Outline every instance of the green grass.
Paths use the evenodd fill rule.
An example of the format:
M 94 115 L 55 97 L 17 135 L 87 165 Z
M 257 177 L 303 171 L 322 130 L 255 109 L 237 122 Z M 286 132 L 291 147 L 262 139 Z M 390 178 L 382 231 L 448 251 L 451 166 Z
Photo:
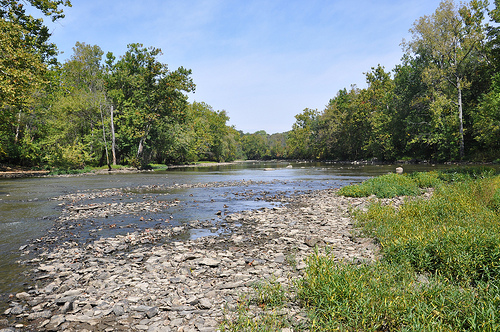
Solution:
M 363 227 L 367 235 L 377 238 L 383 250 L 385 259 L 394 263 L 409 262 L 419 272 L 437 273 L 451 280 L 476 282 L 494 280 L 500 276 L 500 219 L 497 208 L 500 185 L 500 177 L 479 180 L 440 186 L 429 200 L 419 199 L 407 202 L 397 211 L 390 207 L 375 204 L 365 213 L 359 213 L 357 217 Z
M 322 253 L 318 250 L 308 258 L 306 271 L 293 290 L 286 290 L 284 295 L 272 283 L 262 288 L 264 294 L 275 294 L 262 302 L 271 303 L 277 298 L 296 299 L 310 315 L 306 326 L 293 326 L 295 331 L 500 331 L 500 178 L 494 170 L 482 168 L 461 168 L 441 172 L 415 173 L 407 176 L 399 175 L 388 175 L 369 180 L 343 192 L 356 196 L 363 194 L 386 197 L 398 192 L 420 192 L 421 188 L 435 187 L 431 198 L 415 197 L 396 209 L 373 202 L 366 212 L 356 212 L 355 217 L 364 234 L 376 239 L 381 246 L 382 259 L 370 264 L 337 263 L 329 251 Z M 245 315 L 237 316 L 233 331 L 266 331 L 286 325 L 280 317 L 271 316 L 276 307 L 270 306 L 261 316 L 268 319 L 257 319 L 246 325 L 241 324 L 248 315 L 248 307 Z M 256 293 L 254 302 L 262 297 Z
M 448 282 L 445 278 L 438 276 L 423 277 L 416 274 L 410 266 L 403 264 L 392 264 L 385 262 L 380 262 L 370 265 L 356 265 L 335 263 L 330 255 L 321 255 L 317 253 L 309 258 L 308 265 L 304 278 L 300 280 L 298 287 L 298 297 L 310 312 L 309 330 L 314 331 L 495 331 L 500 329 L 500 314 L 498 310 L 500 303 L 500 293 L 497 284 L 480 283 L 474 287 L 466 287 Z
M 468 181 L 491 177 L 499 174 L 499 171 L 493 168 L 480 166 L 482 167 L 457 167 L 444 170 L 438 172 L 434 171 L 430 172 L 418 172 L 400 175 L 393 173 L 371 178 L 361 183 L 343 187 L 339 191 L 339 195 L 354 197 L 365 197 L 373 195 L 379 198 L 389 198 L 399 196 L 415 196 L 421 194 L 423 188 L 437 187 L 442 184 Z
M 415 196 L 422 192 L 415 181 L 407 176 L 393 173 L 369 179 L 360 184 L 356 185 L 347 186 L 340 189 L 339 194 L 341 195 L 353 197 L 364 197 L 372 195 L 375 195 L 380 198 L 383 198 L 399 196 Z
M 70 175 L 86 173 L 92 172 L 92 168 L 87 166 L 81 169 L 61 168 L 49 168 L 48 170 L 50 171 L 48 175 L 67 175 L 72 174 Z
M 279 331 L 283 328 L 290 327 L 292 324 L 289 317 L 283 313 L 283 309 L 288 299 L 287 296 L 288 292 L 284 289 L 282 285 L 274 280 L 268 280 L 257 283 L 253 286 L 254 292 L 253 297 L 240 297 L 236 313 L 236 317 L 232 319 L 226 317 L 225 321 L 220 326 L 220 331 L 257 331 L 268 332 Z M 258 306 L 262 310 L 250 310 L 250 306 Z

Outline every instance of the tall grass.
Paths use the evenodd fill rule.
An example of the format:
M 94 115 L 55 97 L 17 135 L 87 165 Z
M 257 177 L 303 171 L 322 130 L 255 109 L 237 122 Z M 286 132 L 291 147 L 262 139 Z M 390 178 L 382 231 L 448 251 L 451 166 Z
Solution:
M 380 241 L 385 259 L 395 263 L 409 262 L 416 271 L 442 275 L 450 280 L 474 282 L 491 280 L 500 277 L 500 220 L 497 208 L 497 199 L 500 186 L 500 177 L 475 180 L 438 187 L 430 200 L 420 199 L 407 202 L 397 211 L 390 207 L 375 204 L 365 213 L 359 213 L 357 217 L 367 233 Z
M 414 196 L 420 194 L 421 191 L 415 181 L 406 176 L 399 175 L 393 173 L 369 179 L 361 184 L 348 186 L 341 188 L 339 192 L 340 195 L 355 197 L 364 197 L 372 195 L 375 195 L 380 198 L 384 198 L 409 195 Z
M 500 303 L 500 291 L 496 284 L 481 283 L 474 287 L 465 288 L 449 282 L 441 276 L 431 276 L 425 279 L 414 273 L 413 269 L 405 264 L 390 264 L 382 261 L 371 265 L 354 266 L 356 265 L 334 263 L 333 256 L 316 254 L 309 258 L 307 269 L 303 279 L 298 284 L 298 296 L 306 307 L 310 310 L 310 322 L 309 327 L 311 331 L 495 331 L 500 329 L 500 314 L 498 310 Z
M 462 168 L 440 172 L 416 173 L 406 176 L 392 174 L 369 180 L 359 185 L 344 188 L 338 192 L 345 195 L 388 197 L 395 195 L 418 195 L 422 188 L 435 187 L 431 198 L 415 197 L 396 209 L 375 203 L 365 212 L 357 212 L 355 216 L 358 224 L 366 235 L 377 239 L 381 246 L 382 260 L 369 264 L 337 263 L 328 249 L 324 255 L 317 251 L 309 257 L 304 275 L 296 284 L 295 297 L 309 313 L 309 323 L 303 330 L 316 331 L 500 331 L 500 176 L 495 176 L 496 172 L 485 168 L 467 169 Z M 269 322 L 261 322 L 251 328 L 235 329 L 253 331 L 264 330 Z M 285 296 L 270 286 L 262 289 L 273 290 L 274 298 L 281 298 Z

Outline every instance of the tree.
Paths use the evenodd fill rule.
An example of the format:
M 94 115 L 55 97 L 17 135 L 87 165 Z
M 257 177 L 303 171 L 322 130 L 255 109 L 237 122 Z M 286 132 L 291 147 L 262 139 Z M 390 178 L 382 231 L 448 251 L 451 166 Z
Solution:
M 193 91 L 195 87 L 190 76 L 191 71 L 181 67 L 171 73 L 166 65 L 157 60 L 162 53 L 160 49 L 151 47 L 146 49 L 141 43 L 129 44 L 127 52 L 116 62 L 112 53 L 108 53 L 107 58 L 108 71 L 107 86 L 108 94 L 112 100 L 116 110 L 116 116 L 117 138 L 120 142 L 121 153 L 130 161 L 142 164 L 149 162 L 153 155 L 162 155 L 169 149 L 155 137 L 166 137 L 161 135 L 151 135 L 153 131 L 175 127 L 175 123 L 182 122 L 186 115 L 187 97 L 184 93 Z M 143 152 L 148 148 L 148 154 Z
M 21 115 L 19 111 L 29 108 L 33 102 L 35 92 L 40 89 L 45 82 L 46 67 L 41 61 L 39 56 L 31 50 L 29 45 L 25 39 L 25 30 L 17 24 L 0 19 L 0 124 L 0 139 L 2 143 L 0 147 L 0 157 L 4 157 L 8 156 L 8 147 L 15 143 L 13 137 L 14 133 L 13 128 L 18 127 Z
M 413 28 L 409 30 L 412 34 L 412 39 L 409 43 L 403 42 L 407 54 L 426 59 L 427 65 L 423 73 L 422 78 L 433 91 L 435 96 L 432 108 L 438 117 L 453 105 L 457 107 L 459 130 L 459 150 L 460 158 L 464 158 L 464 139 L 462 91 L 469 86 L 466 76 L 466 69 L 470 64 L 469 60 L 484 39 L 484 28 L 483 23 L 484 15 L 487 5 L 487 1 L 473 0 L 468 5 L 463 5 L 457 10 L 452 0 L 443 0 L 433 15 L 422 17 L 415 22 Z
M 19 27 L 23 34 L 23 38 L 26 42 L 30 46 L 34 53 L 38 54 L 42 57 L 42 61 L 56 63 L 55 55 L 57 55 L 57 49 L 56 45 L 48 42 L 50 35 L 48 28 L 44 26 L 42 18 L 34 18 L 32 15 L 26 14 L 26 4 L 28 3 L 34 8 L 41 11 L 44 16 L 49 17 L 54 21 L 64 18 L 62 7 L 66 6 L 71 7 L 71 2 L 68 0 L 29 0 L 25 1 L 9 0 L 0 0 L 0 20 L 10 22 Z
M 261 130 L 256 132 L 252 134 L 248 133 L 243 135 L 241 141 L 242 146 L 242 150 L 245 155 L 247 159 L 255 160 L 264 159 L 268 153 L 269 149 L 268 140 L 268 136 L 265 131 Z
M 394 125 L 393 121 L 394 117 L 393 101 L 394 97 L 394 84 L 390 74 L 386 72 L 382 66 L 378 65 L 376 68 L 372 68 L 372 72 L 366 73 L 366 81 L 368 84 L 368 88 L 363 90 L 361 94 L 362 101 L 369 109 L 367 116 L 370 126 L 369 137 L 365 147 L 368 156 L 372 156 L 384 160 L 389 160 L 394 159 L 394 136 L 393 130 Z
M 51 133 L 47 143 L 48 148 L 58 150 L 51 153 L 53 157 L 50 163 L 66 167 L 80 167 L 89 162 L 96 164 L 103 164 L 105 158 L 109 166 L 109 157 L 107 151 L 107 137 L 106 130 L 108 123 L 106 94 L 104 84 L 104 71 L 102 63 L 103 52 L 99 46 L 77 42 L 73 48 L 73 55 L 63 65 L 60 72 L 61 86 L 61 92 L 55 104 L 50 110 Z
M 320 157 L 329 159 L 356 160 L 366 157 L 366 145 L 369 140 L 371 131 L 370 114 L 370 105 L 362 98 L 363 90 L 357 88 L 353 85 L 349 91 L 345 89 L 339 91 L 334 99 L 332 98 L 320 118 L 318 126 L 318 140 Z
M 318 133 L 318 121 L 320 113 L 316 110 L 305 108 L 303 112 L 295 116 L 296 120 L 292 127 L 292 130 L 288 133 L 287 142 L 287 146 L 289 154 L 289 157 L 303 159 L 312 158 L 316 158 L 316 136 Z
M 21 134 L 21 123 L 25 117 L 30 115 L 35 106 L 35 101 L 50 79 L 51 74 L 47 72 L 47 64 L 56 63 L 54 56 L 58 53 L 55 45 L 48 42 L 50 35 L 47 28 L 43 24 L 43 19 L 34 17 L 26 14 L 25 5 L 28 3 L 33 7 L 42 11 L 43 15 L 51 17 L 53 21 L 64 17 L 61 7 L 71 5 L 69 1 L 35 0 L 24 1 L 6 0 L 0 0 L 0 143 L 0 158 L 7 158 L 14 162 L 15 157 L 17 162 L 23 159 L 21 142 L 32 142 L 32 138 L 27 140 Z
M 484 144 L 487 154 L 497 160 L 500 158 L 500 73 L 498 73 L 494 76 L 494 80 L 491 88 L 489 92 L 484 94 L 475 117 L 475 122 L 474 122 L 476 134 L 476 139 L 480 142 Z

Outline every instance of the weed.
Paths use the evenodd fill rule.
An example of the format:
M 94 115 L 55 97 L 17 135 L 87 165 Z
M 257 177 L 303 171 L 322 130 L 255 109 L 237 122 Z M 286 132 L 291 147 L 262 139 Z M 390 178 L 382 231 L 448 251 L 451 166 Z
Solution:
M 267 280 L 267 281 L 256 283 L 254 287 L 256 294 L 256 298 L 257 304 L 262 306 L 277 307 L 282 306 L 286 301 L 286 295 L 285 290 L 282 285 L 274 280 Z
M 450 283 L 445 278 L 438 276 L 431 276 L 427 282 L 421 282 L 408 264 L 390 264 L 381 262 L 370 265 L 335 264 L 332 257 L 316 253 L 309 258 L 308 265 L 304 278 L 298 282 L 298 296 L 311 313 L 311 331 L 464 331 L 492 331 L 500 328 L 500 317 L 495 309 L 500 303 L 500 293 L 497 286 L 481 283 L 474 288 L 468 288 Z
M 364 197 L 372 195 L 375 195 L 380 198 L 385 198 L 399 196 L 414 196 L 420 194 L 421 191 L 415 181 L 408 177 L 408 176 L 396 174 L 388 174 L 382 176 L 369 179 L 360 184 L 343 187 L 339 190 L 339 194 L 341 195 L 353 197 Z

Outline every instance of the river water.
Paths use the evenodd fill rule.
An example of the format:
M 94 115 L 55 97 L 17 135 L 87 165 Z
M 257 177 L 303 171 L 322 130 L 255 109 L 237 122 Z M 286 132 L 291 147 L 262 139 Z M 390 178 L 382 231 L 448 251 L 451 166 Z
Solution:
M 0 266 L 0 305 L 6 295 L 25 290 L 30 279 L 23 273 L 26 267 L 16 262 L 22 259 L 20 248 L 29 242 L 46 236 L 61 213 L 61 201 L 56 199 L 61 196 L 79 192 L 91 193 L 116 188 L 131 188 L 126 196 L 127 203 L 140 202 L 147 200 L 177 201 L 178 204 L 157 212 L 125 215 L 118 215 L 92 220 L 93 229 L 84 229 L 80 231 L 79 240 L 88 241 L 94 238 L 112 236 L 121 233 L 152 227 L 152 222 L 160 222 L 166 227 L 179 225 L 192 220 L 211 220 L 222 217 L 226 214 L 235 212 L 279 205 L 279 199 L 274 203 L 272 197 L 283 195 L 291 195 L 315 190 L 340 187 L 352 183 L 359 182 L 371 177 L 394 171 L 397 165 L 343 165 L 323 163 L 252 162 L 245 162 L 222 166 L 177 168 L 161 171 L 127 174 L 113 174 L 61 177 L 28 178 L 22 179 L 0 179 Z M 426 170 L 444 166 L 416 165 L 406 165 L 405 172 Z M 193 237 L 216 234 L 211 229 L 191 230 L 187 237 Z M 157 186 L 170 188 L 166 190 L 147 193 L 139 189 L 145 186 Z M 111 202 L 111 198 L 96 198 L 80 202 L 84 204 L 90 204 Z M 222 186 L 196 186 L 184 188 L 181 186 L 193 184 L 221 182 Z M 134 229 L 126 228 L 99 227 L 108 224 L 125 224 Z

